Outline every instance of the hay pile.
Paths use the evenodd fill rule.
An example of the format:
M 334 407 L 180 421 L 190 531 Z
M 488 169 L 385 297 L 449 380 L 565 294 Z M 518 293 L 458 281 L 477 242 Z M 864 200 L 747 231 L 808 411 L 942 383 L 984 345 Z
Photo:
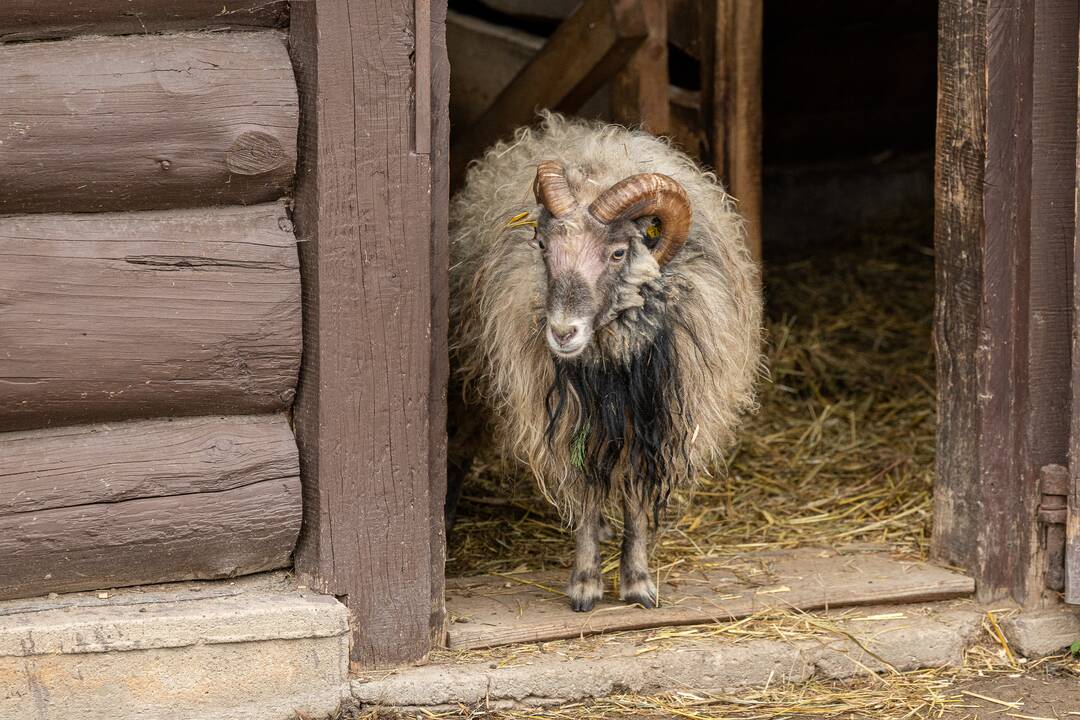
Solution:
M 853 240 L 851 244 L 794 258 L 769 258 L 766 276 L 770 380 L 761 384 L 761 411 L 746 424 L 727 468 L 704 480 L 690 500 L 672 507 L 657 542 L 654 566 L 684 566 L 704 557 L 815 544 L 838 546 L 872 544 L 917 557 L 926 555 L 934 458 L 934 363 L 931 345 L 933 294 L 933 256 L 928 246 L 910 238 L 926 234 L 899 233 Z M 493 458 L 479 458 L 467 483 L 449 550 L 448 575 L 530 571 L 568 566 L 573 540 L 524 473 Z M 617 545 L 605 550 L 606 571 L 617 569 Z

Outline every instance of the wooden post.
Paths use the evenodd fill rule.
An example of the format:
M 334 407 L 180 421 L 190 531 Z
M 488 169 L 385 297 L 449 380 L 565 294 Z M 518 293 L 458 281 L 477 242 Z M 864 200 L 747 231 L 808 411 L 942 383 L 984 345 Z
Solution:
M 1072 196 L 1075 170 L 1077 8 L 1066 0 L 948 0 L 940 5 L 939 77 L 935 243 L 937 259 L 935 336 L 938 362 L 939 425 L 933 544 L 935 556 L 966 568 L 976 577 L 979 598 L 985 602 L 1009 596 L 1026 603 L 1038 601 L 1045 583 L 1044 559 L 1038 545 L 1039 469 L 1046 465 L 1066 463 L 1068 449 L 1070 240 L 1073 236 Z
M 747 224 L 747 242 L 754 258 L 761 260 L 762 69 L 763 3 L 758 0 L 704 0 L 706 6 L 701 31 L 707 34 L 702 43 L 703 106 L 706 119 L 706 130 L 712 165 L 738 203 L 739 210 Z
M 624 125 L 640 127 L 656 135 L 668 135 L 671 130 L 669 90 L 668 51 L 667 25 L 668 21 L 667 0 L 643 0 L 642 5 L 648 35 L 625 68 L 617 73 L 613 79 L 611 98 L 611 111 L 613 120 Z
M 296 554 L 297 571 L 314 588 L 340 597 L 352 614 L 352 661 L 365 666 L 385 666 L 423 659 L 442 628 L 441 474 L 430 472 L 440 462 L 445 342 L 445 317 L 432 308 L 445 301 L 445 170 L 431 165 L 445 162 L 446 66 L 442 29 L 446 2 L 433 0 L 430 9 L 433 27 L 417 27 L 412 4 L 383 7 L 363 0 L 309 0 L 293 5 L 290 44 L 299 80 L 302 113 L 296 213 L 304 288 L 304 354 L 296 410 L 304 494 L 304 524 Z M 415 128 L 422 127 L 426 113 L 431 113 L 434 156 L 417 152 Z M 415 37 L 429 35 L 432 66 L 414 65 Z M 430 107 L 414 108 L 414 84 L 432 78 Z

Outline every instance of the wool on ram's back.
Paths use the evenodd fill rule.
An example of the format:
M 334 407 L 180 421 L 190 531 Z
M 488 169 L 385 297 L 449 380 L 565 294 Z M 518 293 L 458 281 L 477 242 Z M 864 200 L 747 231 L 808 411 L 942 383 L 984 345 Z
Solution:
M 754 385 L 760 371 L 761 302 L 758 273 L 745 245 L 743 227 L 733 202 L 712 174 L 702 172 L 689 157 L 647 133 L 546 115 L 539 127 L 521 129 L 512 142 L 497 144 L 469 168 L 466 186 L 451 205 L 451 362 L 469 400 L 491 408 L 498 446 L 530 467 L 547 497 L 570 522 L 583 502 L 608 496 L 608 488 L 625 488 L 635 474 L 660 473 L 665 476 L 646 480 L 648 499 L 660 506 L 670 492 L 715 467 L 731 444 L 739 417 L 754 406 Z M 632 274 L 615 319 L 598 328 L 590 352 L 579 360 L 556 362 L 545 340 L 546 269 L 541 250 L 533 242 L 534 226 L 511 221 L 527 212 L 535 220 L 542 209 L 533 195 L 538 163 L 553 160 L 562 164 L 574 198 L 585 205 L 620 180 L 642 172 L 669 175 L 684 188 L 692 208 L 692 224 L 686 244 L 662 268 L 647 253 L 626 271 Z M 630 418 L 592 418 L 589 414 L 603 411 L 604 398 L 580 398 L 581 392 L 603 391 L 603 383 L 581 377 L 583 364 L 609 373 L 615 383 L 638 383 L 648 374 L 659 384 L 620 412 L 653 408 L 646 422 L 633 423 Z M 596 464 L 612 470 L 610 478 L 593 477 Z M 608 428 L 608 437 L 592 438 L 613 422 L 629 429 Z M 663 435 L 636 443 L 632 433 Z

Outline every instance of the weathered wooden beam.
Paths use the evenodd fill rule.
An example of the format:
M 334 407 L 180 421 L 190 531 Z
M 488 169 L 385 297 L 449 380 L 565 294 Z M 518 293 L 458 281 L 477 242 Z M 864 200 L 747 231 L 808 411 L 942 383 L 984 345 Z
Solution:
M 1042 495 L 1040 472 L 1044 466 L 1068 464 L 1071 414 L 1072 278 L 1072 248 L 1075 236 L 1075 194 L 1077 143 L 1078 34 L 1080 30 L 1080 3 L 1068 0 L 1035 0 L 1032 59 L 1030 253 L 1027 287 L 1026 415 L 1028 419 L 1022 444 L 1025 511 L 1037 516 Z M 1061 577 L 1060 558 L 1054 558 L 1054 574 L 1050 572 L 1044 528 L 1036 522 L 1028 530 L 1034 536 L 1028 540 L 1035 553 L 1027 570 L 1030 601 L 1035 601 L 1051 575 Z
M 283 203 L 247 207 L 113 214 L 0 216 L 0 430 L 130 418 L 187 414 L 270 412 L 286 408 L 293 398 L 300 358 L 300 278 L 296 244 Z
M 544 43 L 544 38 L 502 26 L 456 12 L 448 12 L 446 30 L 450 64 L 453 69 L 451 77 L 450 116 L 453 127 L 467 127 L 488 109 L 499 94 L 540 49 Z
M 221 578 L 287 566 L 301 521 L 301 496 L 296 445 L 285 417 L 275 416 L 212 417 L 81 426 L 0 434 L 0 598 L 26 597 L 41 594 L 180 580 Z
M 505 137 L 515 129 L 533 122 L 537 109 L 549 109 L 572 112 L 592 96 L 598 88 L 624 66 L 649 34 L 641 0 L 584 0 L 574 13 L 563 22 L 542 48 L 497 97 L 490 108 L 459 136 L 451 152 L 451 183 L 454 187 L 464 178 L 465 165 L 498 139 Z
M 738 203 L 739 212 L 746 221 L 747 243 L 754 258 L 761 259 L 762 128 L 762 68 L 763 4 L 758 0 L 704 0 L 702 30 L 705 34 L 702 44 L 703 104 L 709 148 L 709 161 Z
M 431 27 L 416 27 L 410 14 L 383 12 L 362 0 L 310 0 L 293 6 L 290 45 L 297 69 L 304 119 L 295 214 L 304 276 L 304 361 L 295 413 L 304 482 L 304 528 L 296 556 L 296 569 L 312 588 L 338 596 L 349 606 L 353 619 L 352 660 L 366 666 L 399 664 L 424 658 L 442 628 L 441 564 L 441 474 L 431 472 L 441 453 L 432 419 L 438 417 L 445 390 L 432 385 L 444 379 L 445 319 L 434 303 L 445 303 L 445 246 L 445 198 L 445 171 L 431 166 L 445 160 L 446 65 L 440 41 L 446 2 L 431 2 Z M 414 152 L 414 35 L 432 34 L 432 156 Z
M 636 51 L 625 67 L 617 72 L 612 80 L 611 113 L 614 121 L 624 125 L 638 127 L 659 136 L 669 135 L 671 128 L 671 117 L 669 92 L 668 49 L 668 23 L 667 0 L 642 0 L 642 8 L 647 28 L 647 38 Z
M 1080 233 L 1080 97 L 1078 97 L 1075 120 L 1077 152 L 1074 170 L 1073 237 L 1071 263 L 1072 281 L 1072 329 L 1070 415 L 1069 462 L 1065 489 L 1066 493 L 1065 562 L 1062 575 L 1065 601 L 1071 604 L 1080 604 L 1080 289 Z M 1080 47 L 1077 56 L 1078 75 L 1080 73 Z
M 1004 0 L 951 0 L 940 5 L 939 77 L 935 243 L 937 260 L 935 337 L 938 363 L 938 468 L 935 493 L 933 548 L 938 557 L 969 569 L 976 578 L 980 600 L 990 601 L 1009 596 L 1021 602 L 1036 603 L 1044 590 L 1046 570 L 1039 534 L 1040 468 L 1066 464 L 1069 441 L 1070 333 L 1069 304 L 1076 147 L 1077 7 L 1066 0 L 1041 0 L 1035 4 Z
M 153 33 L 166 31 L 235 29 L 253 27 L 284 27 L 288 21 L 288 0 L 5 0 L 0 20 L 0 42 L 63 38 L 78 35 L 99 35 Z
M 13 44 L 0 48 L 0 213 L 110 211 L 257 203 L 275 199 L 287 193 L 294 177 L 298 115 L 295 81 L 282 34 L 266 32 L 82 38 L 58 42 Z
M 448 235 L 449 183 L 451 68 L 448 53 L 447 7 L 445 2 L 434 2 L 431 8 L 431 194 L 431 271 L 430 390 L 428 412 L 429 435 L 428 444 L 429 473 L 430 581 L 430 629 L 433 646 L 445 646 L 447 625 L 445 590 L 446 530 L 444 526 L 444 511 L 446 502 L 448 461 L 447 404 L 449 372 L 448 330 L 449 318 L 449 239 Z

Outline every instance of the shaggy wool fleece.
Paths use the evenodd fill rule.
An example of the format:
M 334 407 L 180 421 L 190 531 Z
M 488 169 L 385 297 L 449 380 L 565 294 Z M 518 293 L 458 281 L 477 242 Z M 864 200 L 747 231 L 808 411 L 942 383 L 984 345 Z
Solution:
M 741 417 L 755 407 L 754 386 L 762 371 L 761 337 L 762 309 L 759 274 L 745 244 L 743 225 L 733 202 L 712 174 L 704 172 L 687 156 L 647 133 L 544 114 L 540 126 L 520 129 L 512 141 L 496 144 L 469 168 L 466 185 L 451 204 L 451 363 L 471 403 L 489 409 L 498 447 L 530 468 L 546 496 L 571 523 L 590 491 L 572 449 L 581 425 L 574 412 L 564 413 L 548 435 L 549 411 L 545 404 L 555 380 L 555 363 L 544 336 L 547 277 L 542 253 L 532 241 L 534 229 L 510 221 L 524 213 L 536 219 L 541 211 L 532 191 L 539 162 L 552 159 L 564 164 L 569 185 L 579 203 L 588 203 L 616 182 L 637 173 L 663 173 L 681 184 L 690 199 L 693 219 L 688 240 L 671 261 L 661 268 L 649 254 L 637 280 L 627 284 L 619 304 L 624 310 L 596 332 L 593 361 L 618 360 L 641 346 L 640 336 L 652 333 L 641 310 L 649 296 L 662 296 L 673 317 L 673 356 L 678 366 L 681 403 L 672 409 L 671 454 L 686 460 L 666 480 L 669 489 L 682 487 L 721 464 Z

